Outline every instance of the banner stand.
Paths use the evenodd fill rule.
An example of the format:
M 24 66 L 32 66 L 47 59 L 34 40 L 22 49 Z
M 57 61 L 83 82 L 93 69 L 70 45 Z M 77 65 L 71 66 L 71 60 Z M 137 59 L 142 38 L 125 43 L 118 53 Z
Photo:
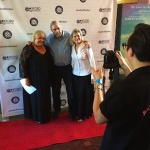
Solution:
M 9 117 L 2 117 L 2 114 L 0 114 L 0 122 L 5 122 L 9 121 Z
M 24 112 L 23 106 L 23 102 L 22 87 L 20 83 L 19 68 L 19 60 L 20 54 L 27 41 L 31 41 L 33 33 L 37 30 L 42 30 L 48 35 L 51 33 L 50 26 L 51 21 L 56 20 L 63 26 L 63 30 L 67 31 L 71 33 L 74 28 L 78 28 L 81 30 L 85 40 L 89 41 L 91 43 L 95 58 L 96 67 L 97 69 L 102 68 L 103 64 L 103 56 L 100 51 L 107 50 L 113 50 L 115 41 L 116 18 L 117 10 L 117 1 L 115 0 L 110 1 L 96 0 L 91 1 L 85 0 L 80 0 L 72 2 L 68 0 L 64 1 L 62 0 L 58 1 L 54 0 L 35 0 L 31 1 L 21 0 L 23 1 L 17 0 L 6 1 L 4 0 L 0 2 L 0 11 L 1 16 L 0 21 L 0 61 L 0 107 L 0 120 L 2 122 L 11 120 L 13 116 L 22 115 Z M 61 99 L 61 107 L 68 107 L 67 95 L 64 86 L 65 86 L 62 82 Z M 105 87 L 108 90 L 110 82 L 108 78 L 106 78 Z M 106 70 L 105 76 L 107 77 L 109 70 Z

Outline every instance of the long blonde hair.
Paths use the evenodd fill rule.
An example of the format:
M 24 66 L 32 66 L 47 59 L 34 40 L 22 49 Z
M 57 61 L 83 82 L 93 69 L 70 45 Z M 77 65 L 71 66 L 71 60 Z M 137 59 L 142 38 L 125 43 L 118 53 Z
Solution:
M 73 35 L 77 33 L 80 33 L 81 37 L 81 40 L 84 41 L 84 39 L 82 33 L 80 29 L 74 29 L 71 34 L 70 37 L 70 45 L 74 45 L 73 39 Z

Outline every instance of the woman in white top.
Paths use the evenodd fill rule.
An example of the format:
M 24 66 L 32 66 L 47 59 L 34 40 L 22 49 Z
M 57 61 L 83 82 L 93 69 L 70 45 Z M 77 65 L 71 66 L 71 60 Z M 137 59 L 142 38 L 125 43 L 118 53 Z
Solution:
M 72 62 L 73 72 L 72 70 L 73 75 L 73 79 L 75 99 L 76 110 L 76 114 L 78 118 L 78 122 L 82 122 L 85 118 L 88 118 L 92 116 L 92 107 L 93 103 L 92 94 L 93 91 L 91 89 L 91 65 L 94 69 L 95 67 L 95 63 L 93 51 L 91 48 L 87 48 L 87 46 L 85 46 L 85 42 L 83 38 L 82 33 L 79 29 L 74 29 L 70 37 L 70 43 L 72 46 L 72 52 L 71 56 L 72 58 Z

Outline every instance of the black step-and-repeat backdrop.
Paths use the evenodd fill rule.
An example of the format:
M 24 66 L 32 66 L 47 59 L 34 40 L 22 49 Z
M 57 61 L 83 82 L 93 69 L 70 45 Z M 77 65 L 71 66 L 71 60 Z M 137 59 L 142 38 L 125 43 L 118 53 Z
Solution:
M 44 31 L 48 34 L 51 33 L 50 28 L 50 21 L 56 20 L 60 22 L 64 29 L 70 32 L 75 28 L 81 29 L 85 39 L 91 43 L 91 46 L 94 52 L 97 68 L 101 68 L 103 64 L 103 55 L 100 54 L 101 50 L 113 50 L 114 46 L 116 22 L 116 18 L 117 4 L 116 0 L 52 0 L 1 0 L 0 3 L 0 99 L 2 112 L 2 116 L 5 117 L 21 114 L 23 114 L 23 110 L 22 89 L 20 82 L 18 66 L 18 62 L 20 53 L 26 42 L 32 40 L 32 35 L 36 30 L 40 29 Z M 63 106 L 67 105 L 66 94 L 64 84 L 62 84 L 62 91 L 61 95 L 62 99 L 62 104 Z M 106 88 L 108 86 L 106 81 Z

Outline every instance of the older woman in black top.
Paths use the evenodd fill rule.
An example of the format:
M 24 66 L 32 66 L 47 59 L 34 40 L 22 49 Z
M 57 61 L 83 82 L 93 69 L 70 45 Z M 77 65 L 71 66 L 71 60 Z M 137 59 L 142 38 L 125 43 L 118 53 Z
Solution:
M 33 35 L 33 41 L 32 45 L 26 45 L 23 49 L 20 56 L 19 65 L 20 77 L 24 79 L 27 86 L 31 86 L 30 85 L 34 86 L 37 90 L 30 95 L 23 89 L 24 114 L 25 118 L 33 119 L 34 120 L 38 123 L 45 123 L 49 121 L 50 120 L 51 112 L 51 96 L 50 89 L 52 70 L 52 57 L 50 53 L 49 47 L 47 47 L 44 45 L 46 37 L 46 35 L 44 31 L 38 30 Z

